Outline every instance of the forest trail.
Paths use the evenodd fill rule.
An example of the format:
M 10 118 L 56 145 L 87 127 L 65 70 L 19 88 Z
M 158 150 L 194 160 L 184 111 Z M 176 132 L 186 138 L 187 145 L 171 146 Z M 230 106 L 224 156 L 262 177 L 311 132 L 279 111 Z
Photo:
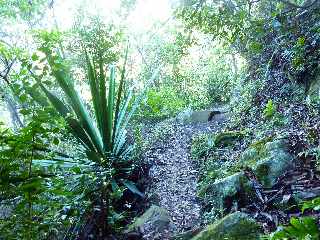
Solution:
M 144 239 L 148 239 L 152 240 L 159 239 L 170 239 L 177 234 L 194 229 L 200 224 L 200 215 L 201 205 L 197 195 L 197 190 L 198 170 L 196 162 L 191 157 L 191 148 L 192 138 L 197 135 L 217 131 L 223 127 L 227 119 L 226 114 L 222 113 L 217 115 L 210 121 L 202 123 L 193 123 L 185 124 L 174 121 L 169 123 L 172 130 L 164 142 L 164 143 L 150 149 L 145 153 L 147 160 L 153 164 L 149 172 L 150 184 L 146 192 L 148 196 L 152 196 L 156 198 L 159 206 L 167 210 L 170 216 L 170 222 L 169 227 L 160 233 L 150 232 L 144 233 Z

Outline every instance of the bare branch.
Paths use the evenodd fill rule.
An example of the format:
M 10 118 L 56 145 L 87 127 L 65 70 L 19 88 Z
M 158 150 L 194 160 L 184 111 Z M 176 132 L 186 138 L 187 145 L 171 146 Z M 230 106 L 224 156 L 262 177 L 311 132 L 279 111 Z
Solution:
M 310 3 L 306 2 L 306 4 L 304 5 L 300 5 L 293 3 L 289 0 L 277 0 L 279 1 L 290 6 L 291 7 L 304 9 L 312 7 L 314 4 L 318 2 L 318 0 L 315 0 Z

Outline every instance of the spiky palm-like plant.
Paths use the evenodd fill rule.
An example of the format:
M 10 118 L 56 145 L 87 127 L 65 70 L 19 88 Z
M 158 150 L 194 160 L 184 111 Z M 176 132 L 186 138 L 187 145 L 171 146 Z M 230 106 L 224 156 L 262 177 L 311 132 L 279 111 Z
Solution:
M 143 197 L 143 193 L 140 192 L 133 182 L 128 180 L 128 174 L 132 166 L 130 159 L 131 145 L 127 144 L 126 137 L 126 128 L 134 112 L 141 101 L 143 94 L 141 94 L 132 101 L 132 90 L 124 98 L 125 65 L 126 67 L 128 48 L 126 52 L 125 62 L 121 72 L 120 81 L 116 90 L 116 83 L 115 66 L 110 66 L 110 76 L 106 77 L 104 66 L 102 58 L 98 59 L 92 59 L 85 53 L 88 80 L 92 98 L 92 104 L 93 116 L 90 115 L 90 109 L 86 108 L 71 78 L 69 69 L 59 55 L 47 48 L 43 48 L 44 52 L 52 74 L 65 96 L 65 102 L 60 99 L 39 81 L 39 85 L 47 97 L 49 101 L 61 116 L 65 119 L 73 134 L 85 149 L 88 160 L 100 168 L 104 168 L 106 174 L 99 181 L 101 192 L 98 199 L 101 203 L 102 215 L 110 217 L 112 210 L 112 192 L 119 190 L 121 185 L 125 186 L 134 193 Z M 156 71 L 152 78 L 158 75 Z
M 90 115 L 90 111 L 86 107 L 74 85 L 68 69 L 59 55 L 47 49 L 43 49 L 45 54 L 53 76 L 66 97 L 66 104 L 50 91 L 40 82 L 40 86 L 51 103 L 60 115 L 64 117 L 70 128 L 73 134 L 79 141 L 85 149 L 86 154 L 89 160 L 93 163 L 106 168 L 112 169 L 113 173 L 107 181 L 117 184 L 123 184 L 133 192 L 141 196 L 143 195 L 135 186 L 134 184 L 126 179 L 128 170 L 130 167 L 129 159 L 132 148 L 126 141 L 126 128 L 133 114 L 142 98 L 142 94 L 135 99 L 131 105 L 133 93 L 130 90 L 126 97 L 123 97 L 125 76 L 125 69 L 128 49 L 126 52 L 125 62 L 121 72 L 121 76 L 117 90 L 116 85 L 115 66 L 110 66 L 110 77 L 106 77 L 102 58 L 93 60 L 85 53 L 86 59 L 88 82 L 89 82 L 92 99 L 92 108 L 94 113 L 94 117 Z M 155 73 L 152 78 L 156 77 Z

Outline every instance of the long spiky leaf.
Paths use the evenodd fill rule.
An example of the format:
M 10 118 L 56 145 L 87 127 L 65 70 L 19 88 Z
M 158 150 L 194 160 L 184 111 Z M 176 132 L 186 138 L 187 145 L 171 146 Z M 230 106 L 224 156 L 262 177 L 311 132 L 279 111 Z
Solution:
M 94 64 L 92 64 L 90 59 L 85 50 L 86 62 L 86 63 L 88 70 L 88 76 L 89 84 L 91 92 L 92 99 L 94 111 L 98 127 L 101 133 L 102 129 L 101 119 L 102 117 L 101 112 L 99 106 L 101 106 L 101 101 L 99 95 L 99 90 L 98 83 L 94 69 Z
M 101 105 L 100 106 L 100 112 L 102 116 L 100 122 L 101 120 L 101 135 L 103 139 L 104 151 L 108 151 L 109 141 L 109 132 L 113 130 L 109 128 L 109 123 L 110 119 L 108 119 L 108 115 L 107 110 L 108 112 L 108 106 L 106 92 L 106 80 L 104 72 L 102 55 L 100 53 L 99 60 L 99 73 L 100 71 L 99 79 L 99 96 Z
M 87 111 L 76 90 L 75 89 L 69 76 L 69 72 L 64 65 L 59 62 L 63 60 L 59 57 L 53 56 L 49 53 L 47 53 L 47 58 L 52 70 L 52 72 L 58 83 L 68 98 L 69 102 L 77 116 L 81 124 L 90 138 L 95 147 L 98 152 L 102 155 L 104 154 L 102 140 L 99 132 L 95 126 L 92 119 Z
M 112 138 L 113 122 L 114 106 L 115 88 L 115 67 L 111 65 L 110 70 L 109 89 L 108 98 L 107 117 L 108 130 L 107 135 L 107 140 L 106 138 L 107 144 L 107 150 L 111 152 L 112 150 Z
M 126 67 L 127 62 L 128 54 L 129 45 L 127 45 L 124 62 L 123 68 L 121 72 L 121 77 L 118 90 L 116 106 L 115 115 L 115 119 L 113 129 L 112 143 L 114 143 L 114 139 L 115 137 L 117 124 L 119 116 L 118 117 L 120 108 L 122 94 L 124 86 L 124 81 L 125 77 Z

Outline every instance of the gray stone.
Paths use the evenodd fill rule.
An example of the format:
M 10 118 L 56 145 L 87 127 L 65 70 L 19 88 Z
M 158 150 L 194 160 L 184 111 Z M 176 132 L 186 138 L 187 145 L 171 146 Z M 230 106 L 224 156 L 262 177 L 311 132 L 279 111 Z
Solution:
M 225 147 L 233 144 L 238 141 L 245 136 L 244 132 L 240 131 L 224 131 L 215 135 L 215 137 L 214 142 L 215 146 L 221 147 Z
M 257 146 L 252 146 L 242 153 L 241 157 L 239 162 L 241 166 L 246 167 L 253 169 L 259 181 L 262 185 L 266 187 L 270 187 L 274 185 L 279 177 L 283 174 L 290 168 L 294 166 L 294 157 L 289 151 L 288 142 L 285 138 L 276 140 L 264 143 Z
M 237 212 L 230 214 L 218 221 L 206 227 L 207 228 L 191 239 L 194 240 L 227 240 L 225 239 L 232 240 L 252 240 L 259 239 L 260 233 L 261 232 L 260 227 L 255 220 L 248 215 L 244 213 Z
M 204 123 L 209 121 L 210 113 L 211 115 L 212 111 L 205 110 L 207 111 L 195 111 L 191 114 L 190 119 L 191 122 L 194 123 Z
M 293 194 L 293 197 L 298 203 L 301 202 L 308 200 L 310 200 L 320 196 L 320 189 L 318 188 L 316 189 L 307 189 L 304 191 L 297 192 Z
M 311 100 L 319 100 L 320 96 L 320 73 L 318 73 L 318 76 L 312 81 L 308 90 L 307 94 Z
M 236 194 L 245 192 L 249 195 L 252 189 L 250 183 L 242 171 L 238 173 L 234 174 L 225 178 L 221 179 L 210 184 L 200 190 L 199 195 L 203 197 L 206 202 L 210 201 L 213 203 L 213 207 L 217 209 L 223 209 L 231 207 L 226 205 L 226 199 L 232 199 Z
M 289 153 L 288 148 L 288 144 L 286 140 L 277 140 L 266 144 L 265 148 L 266 154 L 265 158 L 258 161 L 253 168 L 256 175 L 259 181 L 266 187 L 272 187 L 280 176 L 286 172 L 289 168 L 293 167 L 294 161 L 294 157 Z
M 165 230 L 168 226 L 170 222 L 170 217 L 167 211 L 167 210 L 155 205 L 152 205 L 143 215 L 139 217 L 129 226 L 128 231 L 128 232 L 133 231 L 138 231 L 142 233 L 142 234 L 150 232 L 161 232 Z

